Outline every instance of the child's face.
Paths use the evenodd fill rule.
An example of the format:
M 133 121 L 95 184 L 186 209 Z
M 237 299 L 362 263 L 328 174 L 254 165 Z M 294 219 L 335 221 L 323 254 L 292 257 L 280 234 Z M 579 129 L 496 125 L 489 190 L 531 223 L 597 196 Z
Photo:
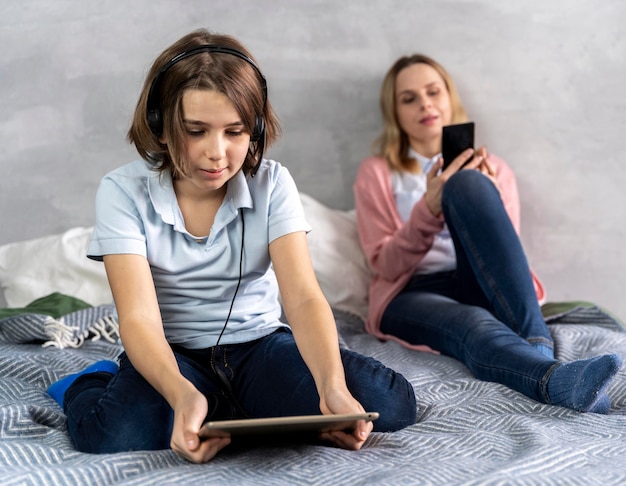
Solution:
M 213 90 L 197 89 L 189 89 L 182 96 L 183 118 L 186 135 L 187 158 L 189 163 L 187 176 L 179 182 L 187 185 L 191 184 L 197 190 L 204 192 L 218 191 L 224 189 L 226 182 L 242 168 L 249 147 L 250 136 L 232 102 L 223 94 Z

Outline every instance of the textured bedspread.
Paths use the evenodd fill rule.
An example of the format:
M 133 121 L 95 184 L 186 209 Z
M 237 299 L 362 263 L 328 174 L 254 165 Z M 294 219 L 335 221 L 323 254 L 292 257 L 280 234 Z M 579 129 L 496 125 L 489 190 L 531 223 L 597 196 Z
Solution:
M 622 370 L 608 392 L 614 404 L 610 415 L 581 414 L 558 407 L 542 405 L 500 385 L 474 380 L 465 367 L 450 358 L 407 350 L 394 343 L 382 343 L 363 333 L 363 323 L 352 315 L 336 311 L 342 342 L 352 349 L 368 354 L 403 373 L 414 385 L 421 412 L 420 422 L 400 432 L 372 434 L 362 451 L 346 451 L 318 445 L 298 444 L 249 447 L 231 445 L 206 465 L 192 465 L 169 451 L 149 452 L 141 451 L 107 455 L 90 455 L 76 452 L 68 441 L 63 411 L 45 392 L 51 382 L 102 358 L 115 358 L 120 350 L 117 344 L 102 338 L 92 342 L 93 330 L 79 348 L 42 347 L 42 342 L 51 342 L 44 329 L 45 318 L 0 319 L 0 485 L 216 484 L 329 485 L 363 484 L 382 485 L 419 484 L 626 484 L 626 372 Z M 550 326 L 557 343 L 557 356 L 563 360 L 587 357 L 611 351 L 626 357 L 626 333 L 607 315 L 593 308 L 579 309 L 554 320 Z M 86 319 L 102 322 L 109 309 L 96 308 Z

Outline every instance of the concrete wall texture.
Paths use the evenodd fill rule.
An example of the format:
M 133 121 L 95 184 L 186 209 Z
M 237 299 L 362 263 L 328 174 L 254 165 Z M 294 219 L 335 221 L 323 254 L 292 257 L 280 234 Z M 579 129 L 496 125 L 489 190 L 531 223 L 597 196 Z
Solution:
M 93 194 L 102 175 L 137 156 L 124 138 L 144 76 L 157 53 L 183 34 L 198 27 L 237 36 L 253 53 L 268 80 L 270 98 L 281 119 L 285 136 L 267 154 L 288 166 L 301 190 L 334 208 L 353 208 L 352 183 L 358 166 L 381 127 L 378 96 L 383 75 L 394 60 L 404 54 L 423 52 L 439 60 L 454 77 L 468 112 L 477 125 L 477 142 L 508 161 L 516 172 L 522 200 L 522 239 L 533 268 L 545 283 L 550 301 L 581 299 L 596 302 L 626 320 L 626 237 L 623 189 L 626 185 L 626 162 L 623 149 L 626 75 L 626 39 L 623 33 L 626 3 L 616 0 L 545 1 L 457 0 L 336 1 L 234 0 L 227 2 L 188 0 L 85 1 L 3 0 L 0 4 L 0 168 L 0 244 L 62 232 L 70 227 L 93 225 Z

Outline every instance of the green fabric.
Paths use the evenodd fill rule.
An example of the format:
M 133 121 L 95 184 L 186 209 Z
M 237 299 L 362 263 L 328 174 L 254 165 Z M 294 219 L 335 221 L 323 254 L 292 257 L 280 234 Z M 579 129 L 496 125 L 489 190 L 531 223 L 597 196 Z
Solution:
M 572 310 L 578 307 L 586 308 L 590 308 L 596 305 L 592 303 L 587 301 L 568 301 L 566 302 L 549 302 L 543 305 L 541 309 L 543 316 L 547 318 L 555 315 L 564 313 Z
M 56 292 L 35 300 L 23 308 L 0 308 L 0 319 L 14 316 L 22 314 L 36 314 L 47 315 L 56 318 L 69 314 L 76 311 L 91 307 L 91 305 L 77 298 Z
M 626 324 L 614 315 L 598 305 L 588 301 L 582 301 L 549 302 L 545 304 L 540 308 L 545 319 L 571 311 L 577 308 L 582 308 L 589 309 L 594 307 L 600 310 L 617 323 L 622 329 L 626 329 Z

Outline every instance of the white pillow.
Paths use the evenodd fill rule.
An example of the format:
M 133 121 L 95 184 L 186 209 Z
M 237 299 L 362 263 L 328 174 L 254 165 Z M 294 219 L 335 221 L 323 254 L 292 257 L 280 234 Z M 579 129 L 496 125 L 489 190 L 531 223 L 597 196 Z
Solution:
M 44 237 L 26 241 L 7 244 L 0 247 L 0 286 L 4 292 L 5 305 L 10 308 L 21 308 L 35 300 L 55 292 L 58 292 L 78 298 L 94 306 L 113 302 L 103 263 L 89 260 L 86 254 L 93 227 L 75 227 L 61 234 Z
M 7 307 L 16 308 L 25 306 L 35 300 L 55 292 L 77 297 L 94 306 L 111 303 L 112 299 L 103 264 L 85 257 L 93 227 L 75 227 L 61 234 L 0 246 L 0 286 L 4 292 L 4 297 Z M 372 274 L 358 242 L 355 210 L 345 211 L 328 208 L 309 195 L 300 193 L 306 219 L 313 229 L 307 236 L 315 273 L 325 295 L 332 307 L 366 318 L 368 303 L 368 289 Z
M 329 303 L 335 308 L 355 314 L 363 319 L 367 317 L 369 285 L 372 275 L 359 243 L 356 222 L 356 214 L 354 210 L 346 211 L 331 209 L 307 194 L 299 193 L 307 221 L 312 226 L 312 231 L 308 233 L 308 242 L 314 268 L 321 287 Z

